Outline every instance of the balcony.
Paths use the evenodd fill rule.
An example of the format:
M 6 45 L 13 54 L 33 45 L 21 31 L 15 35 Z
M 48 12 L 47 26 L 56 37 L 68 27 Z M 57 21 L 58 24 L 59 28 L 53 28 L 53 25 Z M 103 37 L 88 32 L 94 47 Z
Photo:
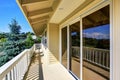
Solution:
M 69 73 L 56 59 L 48 49 L 45 50 L 43 44 L 41 47 L 43 53 L 38 53 L 38 50 L 37 52 L 35 48 L 36 46 L 35 44 L 31 49 L 27 49 L 25 50 L 10 61 L 4 65 L 0 68 L 0 80 L 75 80 Z
M 0 68 L 0 80 L 75 80 L 75 78 L 65 69 L 48 49 L 45 49 L 43 45 L 41 45 L 41 48 L 39 51 L 35 49 L 37 48 L 38 49 L 39 45 L 40 44 L 34 44 L 34 45 L 31 49 L 27 49 L 25 50 L 17 56 L 7 63 Z M 83 61 L 84 71 L 86 68 L 86 73 L 89 73 L 90 69 L 91 70 L 96 73 L 100 75 L 101 75 L 107 79 L 109 78 L 109 58 L 108 58 L 110 55 L 108 50 L 104 50 L 95 48 L 84 47 L 83 49 L 84 53 Z M 77 54 L 72 55 L 74 56 L 73 62 L 78 61 L 76 62 L 80 62 L 81 61 L 77 60 L 77 56 L 79 56 L 79 49 L 81 48 L 73 46 L 72 49 L 73 52 Z M 92 76 L 97 76 L 97 75 L 93 73 L 93 74 L 91 73 Z M 106 61 L 105 63 L 103 62 Z M 40 50 L 42 50 L 41 52 Z M 76 65 L 75 67 L 77 67 Z M 104 58 L 105 57 L 107 58 Z

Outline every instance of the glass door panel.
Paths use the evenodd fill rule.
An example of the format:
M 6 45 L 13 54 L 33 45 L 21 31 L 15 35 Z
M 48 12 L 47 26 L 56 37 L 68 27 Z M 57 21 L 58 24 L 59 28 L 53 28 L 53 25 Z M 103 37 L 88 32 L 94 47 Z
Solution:
M 87 16 L 82 19 L 83 23 L 82 21 L 83 28 L 82 26 L 83 30 L 82 31 L 83 39 L 83 54 L 82 52 L 83 56 L 83 80 L 109 80 L 110 78 L 110 74 L 109 76 L 110 72 L 110 23 L 109 10 L 109 6 L 107 6 Z
M 67 68 L 67 27 L 66 27 L 62 29 L 62 62 L 63 66 Z
M 79 79 L 80 77 L 80 22 L 77 22 L 71 25 L 70 26 L 70 55 L 69 59 L 70 63 L 70 70 L 74 75 L 75 73 L 75 77 L 76 75 Z

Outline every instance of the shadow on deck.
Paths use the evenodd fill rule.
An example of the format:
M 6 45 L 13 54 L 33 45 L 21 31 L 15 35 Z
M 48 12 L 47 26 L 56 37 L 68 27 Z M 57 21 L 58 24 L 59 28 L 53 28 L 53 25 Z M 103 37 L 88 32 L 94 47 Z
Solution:
M 60 65 L 62 64 L 58 61 L 56 59 L 52 53 L 48 51 L 44 52 L 46 53 L 42 53 L 45 54 L 41 56 L 40 54 L 34 53 L 34 55 L 31 61 L 31 63 L 27 72 L 25 76 L 24 75 L 24 80 L 75 80 L 75 78 L 62 66 L 64 65 Z
M 29 67 L 28 71 L 24 77 L 24 80 L 44 80 L 42 66 L 42 64 L 40 55 L 38 53 L 34 53 L 33 57 L 32 58 L 31 63 Z

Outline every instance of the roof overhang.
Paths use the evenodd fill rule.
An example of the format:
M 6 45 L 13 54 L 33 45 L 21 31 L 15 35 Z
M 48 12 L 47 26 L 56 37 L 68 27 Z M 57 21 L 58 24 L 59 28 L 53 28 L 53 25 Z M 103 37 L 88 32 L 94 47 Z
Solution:
M 37 36 L 41 35 L 44 30 L 45 29 L 47 24 L 52 16 L 61 0 L 17 0 L 17 2 L 23 13 L 29 23 L 32 28 L 34 32 Z
M 95 0 L 17 0 L 17 2 L 25 16 L 32 28 L 35 34 L 38 36 L 42 34 L 44 30 L 47 26 L 48 23 L 53 23 L 60 24 L 67 20 L 67 19 L 71 17 L 75 14 L 83 9 L 87 6 L 94 1 L 97 1 Z

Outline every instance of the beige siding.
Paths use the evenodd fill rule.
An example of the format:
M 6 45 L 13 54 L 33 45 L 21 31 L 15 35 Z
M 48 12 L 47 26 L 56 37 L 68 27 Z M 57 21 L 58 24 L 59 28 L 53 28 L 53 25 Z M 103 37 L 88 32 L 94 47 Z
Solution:
M 120 34 L 120 0 L 113 0 L 113 80 L 120 80 L 120 36 L 119 38 Z
M 48 47 L 51 53 L 52 52 L 54 54 L 57 59 L 59 59 L 59 26 L 56 24 L 50 23 L 48 26 L 48 35 L 49 33 L 48 38 L 49 42 L 48 43 Z

